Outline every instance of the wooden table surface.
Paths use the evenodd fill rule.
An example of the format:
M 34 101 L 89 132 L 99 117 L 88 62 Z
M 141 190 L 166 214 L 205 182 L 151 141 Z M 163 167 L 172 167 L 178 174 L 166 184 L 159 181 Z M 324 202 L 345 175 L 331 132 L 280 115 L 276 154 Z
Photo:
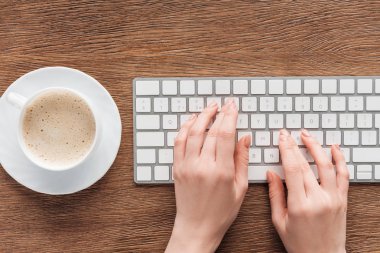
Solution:
M 109 90 L 119 107 L 123 123 L 123 134 L 121 147 L 116 161 L 106 176 L 90 188 L 69 196 L 48 196 L 33 192 L 16 183 L 4 170 L 0 170 L 0 252 L 163 252 L 170 234 L 175 214 L 174 190 L 172 186 L 156 186 L 148 187 L 136 186 L 133 181 L 132 132 L 132 81 L 133 77 L 186 76 L 269 76 L 310 75 L 380 75 L 380 1 L 250 1 L 246 0 L 232 1 L 141 1 L 71 1 L 1 1 L 0 9 L 0 95 L 18 77 L 31 70 L 46 66 L 66 66 L 79 69 L 93 76 Z M 267 185 L 251 185 L 237 219 L 226 235 L 218 252 L 283 252 L 284 248 L 271 223 Z M 347 246 L 348 252 L 380 252 L 380 185 L 351 185 L 349 195 Z

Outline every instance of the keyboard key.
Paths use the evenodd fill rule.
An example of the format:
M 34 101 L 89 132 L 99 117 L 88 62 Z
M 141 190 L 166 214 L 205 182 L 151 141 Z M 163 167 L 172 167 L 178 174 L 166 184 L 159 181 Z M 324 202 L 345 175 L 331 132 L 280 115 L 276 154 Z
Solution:
M 181 80 L 180 83 L 180 94 L 183 95 L 191 95 L 195 94 L 195 81 L 193 80 Z
M 154 112 L 168 112 L 168 98 L 154 98 Z
M 337 126 L 337 115 L 335 114 L 323 114 L 322 117 L 322 128 L 336 128 Z
M 327 111 L 328 109 L 328 97 L 313 97 L 313 110 L 316 111 Z
M 295 100 L 295 110 L 298 111 L 310 111 L 310 98 L 308 97 L 296 97 Z
M 337 92 L 337 80 L 335 79 L 322 79 L 322 93 L 325 94 L 336 94 Z
M 165 181 L 169 180 L 169 166 L 155 166 L 154 169 L 154 176 L 156 181 Z
M 380 111 L 380 96 L 370 96 L 366 98 L 366 107 L 367 111 Z
M 286 117 L 286 128 L 301 128 L 301 114 L 287 114 Z
M 345 160 L 347 163 L 350 162 L 350 149 L 348 148 L 340 148 L 340 149 L 342 152 L 345 158 Z
M 163 129 L 177 129 L 178 125 L 177 127 L 177 115 L 163 115 Z
M 221 98 L 222 97 L 207 97 L 207 105 L 205 106 L 209 106 L 212 102 L 216 102 L 218 106 L 218 111 L 222 110 L 221 109 L 221 103 L 222 105 Z
M 353 114 L 340 114 L 339 116 L 340 128 L 345 128 L 343 129 L 350 128 L 354 128 L 355 124 L 355 115 Z
M 250 148 L 249 151 L 249 163 L 261 163 L 261 149 L 254 148 Z
M 341 144 L 341 132 L 339 131 L 326 131 L 326 145 Z
M 151 167 L 149 166 L 137 166 L 136 174 L 137 176 L 137 181 L 151 181 L 152 179 L 152 174 Z
M 344 145 L 350 145 L 355 146 L 359 145 L 359 132 L 357 131 L 344 131 Z
M 266 84 L 265 80 L 251 80 L 251 94 L 265 94 L 266 92 Z
M 376 165 L 375 168 L 375 179 L 380 179 L 380 165 Z
M 349 111 L 363 111 L 363 97 L 355 96 L 357 97 L 349 97 L 348 106 L 349 104 Z
M 248 131 L 250 132 L 246 131 L 237 131 L 237 140 L 240 140 L 242 137 L 247 136 L 251 136 L 251 146 L 253 146 L 253 143 L 252 132 Z
M 297 145 L 304 145 L 304 144 L 301 138 L 301 132 L 299 131 L 291 131 L 291 133 L 290 133 L 292 137 L 295 141 Z
M 372 92 L 372 79 L 358 79 L 358 85 L 357 83 L 358 93 L 361 94 L 371 94 Z
M 319 114 L 304 114 L 304 128 L 308 129 L 319 128 Z
M 162 82 L 162 94 L 165 95 L 177 95 L 177 81 L 175 80 L 165 80 L 163 81 Z
M 315 79 L 305 79 L 304 82 L 304 93 L 307 94 L 319 94 L 319 80 Z
M 136 108 L 136 112 L 150 112 L 151 110 L 151 99 L 149 98 L 136 98 L 136 102 L 135 106 Z
M 293 107 L 292 102 L 292 97 L 278 97 L 277 100 L 277 109 L 279 112 L 292 111 Z
M 372 123 L 372 114 L 365 114 L 361 113 L 363 114 L 357 114 L 357 124 L 358 128 L 372 128 L 373 124 Z
M 375 126 L 376 128 L 380 128 L 380 114 L 376 114 L 375 117 Z
M 302 154 L 309 163 L 312 162 L 314 162 L 314 160 L 309 151 L 307 150 L 309 149 L 304 148 L 300 148 L 300 150 Z
M 268 131 L 256 131 L 255 133 L 255 137 L 254 139 L 256 143 L 256 146 L 270 146 L 270 132 Z
M 137 132 L 136 135 L 136 145 L 139 147 L 155 147 L 164 146 L 164 132 Z
M 353 79 L 340 79 L 340 94 L 354 94 L 355 92 L 355 80 Z
M 275 107 L 274 106 L 274 97 L 261 97 L 260 100 L 260 111 L 265 112 L 273 112 Z
M 356 168 L 357 172 L 356 175 L 357 179 L 365 180 L 366 179 L 372 179 L 372 165 L 358 165 Z
M 136 81 L 136 95 L 159 95 L 159 81 L 155 80 L 156 81 L 145 80 L 143 81 Z
M 248 80 L 234 80 L 233 83 L 233 93 L 236 94 L 248 94 Z
M 171 98 L 171 111 L 174 112 L 186 112 L 186 98 L 182 97 L 177 97 L 179 98 Z
M 204 108 L 204 98 L 202 97 L 191 97 L 193 98 L 189 98 L 189 112 L 201 112 Z
M 272 129 L 280 129 L 284 127 L 283 124 L 283 114 L 269 114 L 269 128 Z
M 330 98 L 330 103 L 331 111 L 345 111 L 346 109 L 346 98 L 341 96 L 340 97 L 336 96 L 334 96 Z
M 266 174 L 268 170 L 270 170 L 274 172 L 278 175 L 279 175 L 281 179 L 285 179 L 284 174 L 282 167 L 283 166 L 275 166 L 272 165 L 268 166 L 248 166 L 248 180 L 256 181 L 254 180 L 261 181 L 266 181 Z
M 226 104 L 229 100 L 233 100 L 236 106 L 238 111 L 240 110 L 240 98 L 238 97 L 226 97 L 224 100 L 224 104 Z
M 310 135 L 314 137 L 319 143 L 319 144 L 323 145 L 324 143 L 324 135 L 323 131 L 309 131 Z
M 181 126 L 187 121 L 188 121 L 191 116 L 191 114 L 184 114 L 180 115 L 180 126 Z
M 215 93 L 218 95 L 229 95 L 230 93 L 230 80 L 216 80 L 215 87 Z
M 264 152 L 264 162 L 267 163 L 278 163 L 279 161 L 279 149 L 265 149 Z
M 257 110 L 257 98 L 255 97 L 243 97 L 242 100 L 242 111 L 245 112 L 252 112 Z
M 377 136 L 377 132 L 375 131 L 362 131 L 361 134 L 361 144 L 365 146 L 377 145 L 378 140 Z
M 380 161 L 380 148 L 354 148 L 352 149 L 353 153 L 353 162 L 359 162 L 366 163 L 375 162 L 379 163 Z
M 155 153 L 155 149 L 137 149 L 136 155 L 137 157 L 137 163 L 142 164 L 148 164 L 155 163 L 156 161 Z
M 380 79 L 376 79 L 375 82 L 375 92 L 379 94 L 380 92 Z
M 142 129 L 146 130 L 151 129 L 159 129 L 160 127 L 160 116 L 158 115 L 136 115 L 136 129 Z
M 266 128 L 266 115 L 264 114 L 252 114 L 251 117 L 251 128 L 254 129 L 262 129 Z
M 273 146 L 279 146 L 279 131 L 273 131 L 273 136 L 272 140 Z
M 238 114 L 237 123 L 236 128 L 239 129 L 248 129 L 248 115 L 246 114 Z
M 286 81 L 286 88 L 287 94 L 301 94 L 301 80 L 299 79 L 289 79 L 287 80 Z
M 201 95 L 211 95 L 213 91 L 212 86 L 212 80 L 198 80 L 198 94 Z
M 163 164 L 168 163 L 173 163 L 173 150 L 171 149 L 159 149 L 159 163 Z
M 167 132 L 167 146 L 172 147 L 174 146 L 174 141 L 178 133 L 179 132 Z
M 284 81 L 280 79 L 271 79 L 273 80 L 269 80 L 269 94 L 283 94 L 283 91 Z

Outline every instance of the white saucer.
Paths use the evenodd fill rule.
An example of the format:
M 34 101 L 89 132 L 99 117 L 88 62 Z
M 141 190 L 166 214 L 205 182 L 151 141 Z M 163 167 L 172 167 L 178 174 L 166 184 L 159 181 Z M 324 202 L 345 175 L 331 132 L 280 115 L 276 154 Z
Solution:
M 92 185 L 105 175 L 113 163 L 118 152 L 121 140 L 121 121 L 118 109 L 112 97 L 100 83 L 90 76 L 80 71 L 74 69 L 63 67 L 46 67 L 28 73 L 18 79 L 8 88 L 0 99 L 0 160 L 1 164 L 8 174 L 18 182 L 23 185 L 37 192 L 54 195 L 67 194 L 73 193 L 84 189 Z M 17 133 L 19 117 L 19 111 L 7 102 L 5 98 L 9 92 L 15 92 L 26 97 L 30 97 L 33 94 L 42 89 L 56 86 L 70 88 L 79 92 L 91 100 L 94 108 L 100 116 L 100 120 L 102 124 L 102 132 L 99 137 L 99 144 L 94 152 L 91 153 L 86 161 L 74 168 L 66 171 L 56 172 L 52 172 L 41 168 L 33 164 L 25 155 L 21 149 L 17 140 Z

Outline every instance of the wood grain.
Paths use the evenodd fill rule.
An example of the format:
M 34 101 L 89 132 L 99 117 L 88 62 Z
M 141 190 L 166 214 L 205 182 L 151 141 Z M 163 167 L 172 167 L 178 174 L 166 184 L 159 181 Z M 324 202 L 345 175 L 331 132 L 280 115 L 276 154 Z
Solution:
M 59 65 L 77 68 L 92 75 L 109 90 L 119 107 L 123 123 L 123 138 L 118 157 L 109 173 L 91 188 L 69 196 L 54 197 L 35 193 L 19 185 L 1 169 L 0 174 L 0 252 L 162 252 L 169 238 L 175 213 L 174 191 L 172 186 L 142 187 L 133 184 L 132 130 L 132 93 L 131 82 L 134 77 L 185 76 L 250 76 L 303 75 L 380 75 L 380 1 L 251 1 L 247 0 L 229 1 L 169 1 L 165 0 L 149 1 L 138 0 L 122 1 L 62 1 L 1 1 L 0 9 L 0 95 L 19 76 L 36 68 Z M 284 248 L 270 221 L 270 210 L 268 200 L 268 190 L 266 185 L 251 185 L 239 216 L 223 240 L 218 252 L 283 252 Z M 347 244 L 348 252 L 380 252 L 380 185 L 351 185 L 349 197 Z

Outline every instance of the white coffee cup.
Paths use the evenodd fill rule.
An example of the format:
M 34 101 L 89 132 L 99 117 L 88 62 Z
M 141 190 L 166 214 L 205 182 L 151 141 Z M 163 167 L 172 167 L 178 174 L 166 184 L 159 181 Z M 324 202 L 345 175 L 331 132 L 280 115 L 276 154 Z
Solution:
M 7 101 L 12 105 L 20 110 L 20 113 L 18 123 L 18 138 L 18 143 L 26 157 L 34 164 L 40 168 L 54 172 L 66 171 L 74 168 L 85 162 L 93 151 L 99 142 L 100 128 L 100 124 L 99 117 L 91 104 L 91 101 L 83 95 L 76 91 L 72 89 L 60 87 L 52 87 L 40 90 L 28 98 L 25 97 L 17 93 L 12 92 L 7 95 Z M 91 147 L 87 150 L 86 154 L 76 161 L 66 166 L 60 167 L 54 167 L 48 166 L 35 157 L 29 149 L 25 143 L 23 136 L 23 121 L 26 112 L 26 108 L 37 98 L 42 94 L 48 91 L 54 91 L 58 92 L 63 91 L 69 91 L 73 93 L 80 98 L 87 104 L 91 111 L 94 118 L 95 124 L 95 132 L 93 141 Z

